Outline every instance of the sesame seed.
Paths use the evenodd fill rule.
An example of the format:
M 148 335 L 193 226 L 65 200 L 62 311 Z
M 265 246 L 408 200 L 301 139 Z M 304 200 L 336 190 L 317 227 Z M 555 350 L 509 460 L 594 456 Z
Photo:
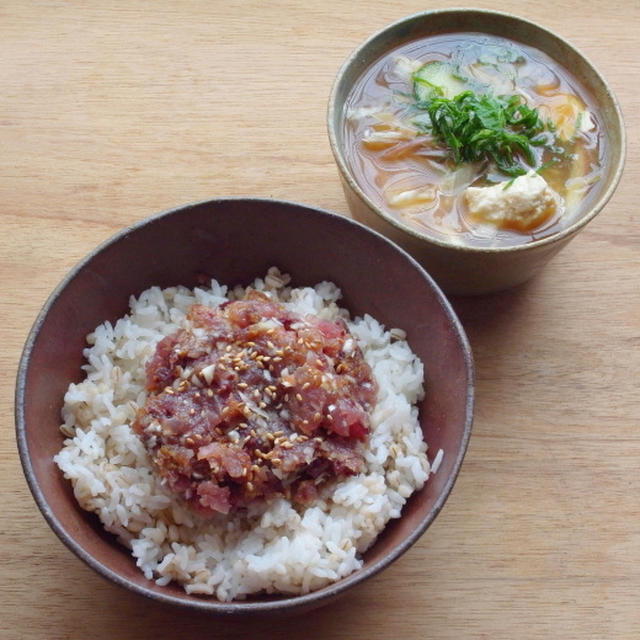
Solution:
M 303 399 L 301 394 L 300 393 L 296 393 L 296 399 L 300 402 L 302 402 Z

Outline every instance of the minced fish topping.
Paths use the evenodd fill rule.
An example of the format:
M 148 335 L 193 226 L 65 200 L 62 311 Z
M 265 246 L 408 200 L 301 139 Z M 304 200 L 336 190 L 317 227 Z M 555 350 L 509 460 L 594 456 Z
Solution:
M 146 367 L 148 398 L 137 414 L 133 427 L 142 439 L 163 482 L 195 511 L 205 514 L 228 513 L 272 497 L 282 496 L 294 503 L 307 504 L 315 500 L 321 487 L 332 479 L 358 474 L 364 466 L 363 451 L 369 432 L 369 412 L 376 400 L 377 385 L 359 347 L 341 320 L 331 321 L 310 315 L 299 316 L 260 291 L 249 289 L 243 299 L 226 303 L 215 309 L 196 303 L 189 309 L 186 326 L 161 340 Z

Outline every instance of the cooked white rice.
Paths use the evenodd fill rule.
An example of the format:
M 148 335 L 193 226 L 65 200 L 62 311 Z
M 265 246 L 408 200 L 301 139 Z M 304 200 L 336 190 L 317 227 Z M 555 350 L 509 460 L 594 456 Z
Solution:
M 160 339 L 181 327 L 190 306 L 196 302 L 214 307 L 245 292 L 239 286 L 231 291 L 213 280 L 210 289 L 175 287 L 162 290 L 154 286 L 130 301 L 130 313 L 113 324 L 105 322 L 87 337 L 85 381 L 70 386 L 65 396 L 62 431 L 68 436 L 55 461 L 73 485 L 75 497 L 83 508 L 96 513 L 107 529 L 130 549 L 144 575 L 162 586 L 176 580 L 188 593 L 209 594 L 225 602 L 258 592 L 296 594 L 313 591 L 362 567 L 361 554 L 370 546 L 390 518 L 398 518 L 408 497 L 426 481 L 430 471 L 415 404 L 423 395 L 423 367 L 397 328 L 387 331 L 371 316 L 350 320 L 347 311 L 336 306 L 341 293 L 333 283 L 324 282 L 312 288 L 287 288 L 289 278 L 272 267 L 265 278 L 256 280 L 252 286 L 268 292 L 295 312 L 333 319 L 342 316 L 360 345 L 378 383 L 378 399 L 371 416 L 371 434 L 365 458 L 366 471 L 326 487 L 320 498 L 305 509 L 278 498 L 246 512 L 205 518 L 195 515 L 163 486 L 153 472 L 145 447 L 130 427 L 138 407 L 146 401 L 144 365 Z

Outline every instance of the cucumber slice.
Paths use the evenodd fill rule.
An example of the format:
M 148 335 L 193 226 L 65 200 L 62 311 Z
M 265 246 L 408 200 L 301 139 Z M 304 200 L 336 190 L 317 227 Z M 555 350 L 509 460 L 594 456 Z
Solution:
M 445 97 L 451 99 L 460 93 L 470 88 L 468 82 L 455 74 L 455 67 L 445 62 L 439 61 L 432 61 L 425 64 L 412 75 L 414 96 L 418 102 L 428 101 L 436 97 Z

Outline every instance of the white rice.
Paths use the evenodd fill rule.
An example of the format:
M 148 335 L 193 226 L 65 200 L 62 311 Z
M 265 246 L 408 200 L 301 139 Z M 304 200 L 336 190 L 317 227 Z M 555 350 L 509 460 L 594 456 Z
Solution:
M 257 592 L 297 594 L 313 591 L 362 567 L 361 556 L 391 518 L 398 518 L 408 497 L 426 482 L 430 470 L 415 403 L 423 397 L 423 367 L 398 329 L 387 330 L 369 315 L 351 320 L 347 311 L 336 306 L 341 293 L 333 283 L 323 282 L 312 288 L 289 289 L 289 278 L 272 267 L 265 278 L 256 280 L 252 286 L 268 292 L 298 314 L 313 313 L 329 319 L 344 318 L 364 353 L 379 385 L 378 399 L 371 416 L 371 433 L 363 473 L 329 485 L 315 502 L 304 509 L 279 498 L 243 513 L 205 518 L 194 514 L 160 484 L 153 472 L 145 447 L 130 427 L 137 409 L 146 401 L 144 365 L 160 339 L 181 327 L 190 305 L 196 302 L 213 307 L 244 294 L 241 286 L 229 291 L 214 280 L 209 289 L 176 287 L 161 290 L 154 286 L 130 301 L 130 313 L 113 324 L 105 322 L 87 337 L 85 381 L 70 385 L 65 397 L 62 430 L 67 437 L 55 461 L 73 485 L 75 496 L 82 508 L 97 514 L 107 530 L 115 534 L 131 552 L 144 575 L 162 586 L 176 580 L 188 593 L 207 594 L 227 602 Z

